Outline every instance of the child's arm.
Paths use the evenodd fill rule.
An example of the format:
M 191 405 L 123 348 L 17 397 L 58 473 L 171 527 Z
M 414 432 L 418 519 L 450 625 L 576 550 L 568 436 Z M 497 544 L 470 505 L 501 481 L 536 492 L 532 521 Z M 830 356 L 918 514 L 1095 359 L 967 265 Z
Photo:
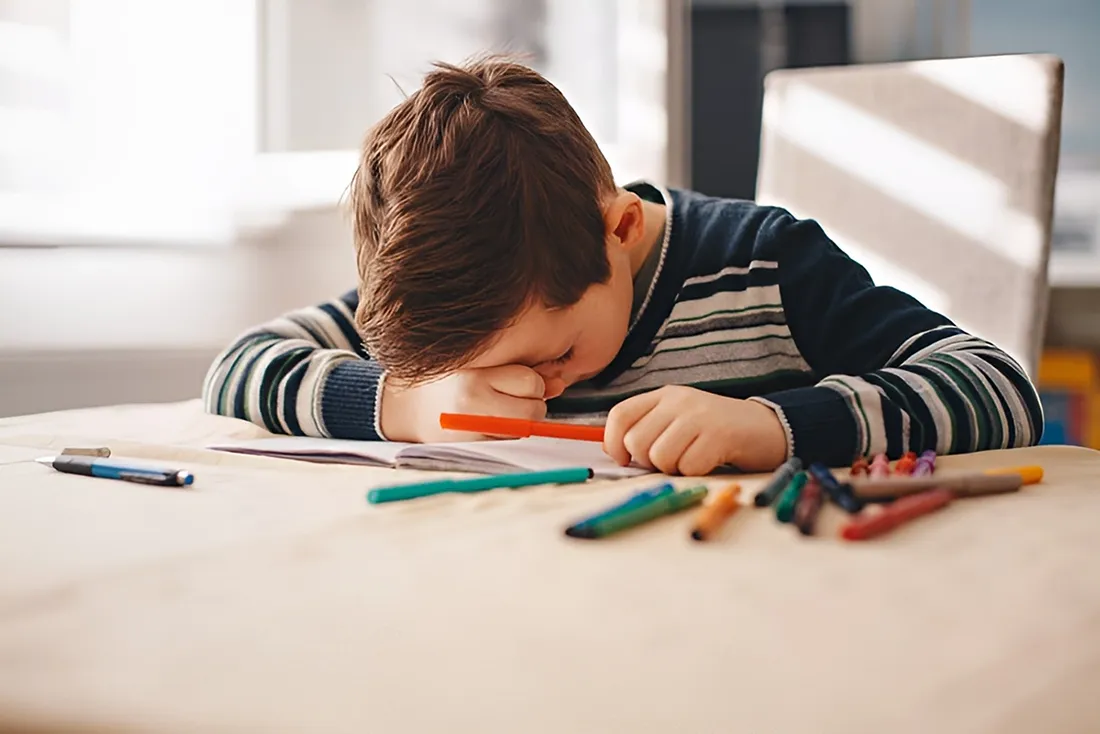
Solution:
M 889 287 L 875 286 L 864 268 L 841 252 L 814 221 L 798 221 L 776 209 L 761 226 L 759 254 L 778 261 L 781 294 L 787 321 L 799 350 L 821 380 L 816 385 L 767 395 L 758 400 L 779 409 L 795 453 L 802 458 L 843 465 L 862 455 L 884 452 L 895 458 L 906 452 L 932 449 L 942 454 L 1032 445 L 1042 436 L 1042 411 L 1036 390 L 1019 364 L 994 345 L 966 333 L 904 293 Z
M 473 412 L 530 419 L 545 417 L 547 391 L 561 388 L 547 385 L 535 370 L 517 365 L 458 371 L 436 381 L 412 387 L 387 382 L 383 368 L 367 354 L 354 326 L 354 316 L 359 300 L 354 290 L 338 299 L 320 305 L 294 311 L 244 333 L 213 362 L 203 386 L 204 401 L 207 412 L 248 420 L 276 433 L 345 439 L 418 441 L 471 440 L 475 436 L 442 431 L 438 417 L 440 412 Z
M 376 412 L 383 371 L 380 365 L 368 357 L 353 325 L 358 298 L 354 290 L 339 298 L 320 305 L 294 311 L 244 333 L 214 361 L 204 381 L 203 398 L 207 412 L 248 420 L 277 433 L 323 437 L 379 440 Z

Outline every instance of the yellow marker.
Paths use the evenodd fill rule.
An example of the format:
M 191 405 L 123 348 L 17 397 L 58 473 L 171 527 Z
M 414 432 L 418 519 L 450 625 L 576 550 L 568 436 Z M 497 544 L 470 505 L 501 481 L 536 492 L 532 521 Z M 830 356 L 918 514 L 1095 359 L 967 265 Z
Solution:
M 714 535 L 723 525 L 740 507 L 739 499 L 741 488 L 738 483 L 730 483 L 721 489 L 715 496 L 712 502 L 705 505 L 698 514 L 695 526 L 691 533 L 693 540 L 702 541 Z

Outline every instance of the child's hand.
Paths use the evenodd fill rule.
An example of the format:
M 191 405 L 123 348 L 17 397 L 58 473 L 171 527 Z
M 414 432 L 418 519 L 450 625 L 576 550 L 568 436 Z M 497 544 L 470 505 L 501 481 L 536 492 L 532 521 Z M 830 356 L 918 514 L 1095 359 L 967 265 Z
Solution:
M 785 432 L 775 412 L 764 404 L 720 396 L 685 386 L 668 386 L 624 400 L 611 410 L 605 429 L 604 450 L 623 466 L 632 459 L 641 465 L 657 469 L 666 474 L 705 475 L 721 465 L 731 464 L 745 471 L 765 471 L 774 469 L 786 459 L 787 447 Z
M 543 419 L 546 414 L 546 399 L 559 395 L 564 387 L 560 380 L 545 381 L 539 373 L 525 366 L 507 365 L 489 368 L 460 370 L 430 383 L 407 387 L 387 380 L 383 387 L 380 421 L 383 434 L 390 440 L 419 442 L 462 441 L 475 440 L 486 437 L 473 433 L 445 431 L 440 428 L 439 417 L 442 412 L 479 414 L 527 419 Z

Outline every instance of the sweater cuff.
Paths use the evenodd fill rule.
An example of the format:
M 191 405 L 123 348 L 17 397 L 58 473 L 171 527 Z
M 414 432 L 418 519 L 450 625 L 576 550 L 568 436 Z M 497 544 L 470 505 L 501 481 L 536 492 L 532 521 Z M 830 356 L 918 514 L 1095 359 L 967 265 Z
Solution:
M 381 365 L 374 360 L 348 359 L 338 364 L 330 370 L 321 388 L 321 417 L 325 431 L 331 438 L 361 440 L 383 440 L 378 429 L 379 424 L 380 394 L 384 371 Z
M 857 440 L 858 430 L 857 422 L 844 398 L 836 391 L 823 387 L 805 387 L 773 393 L 761 397 L 759 401 L 776 409 L 788 433 L 789 446 L 793 456 L 797 456 L 804 465 L 820 462 L 832 467 L 848 466 L 857 458 L 858 452 Z

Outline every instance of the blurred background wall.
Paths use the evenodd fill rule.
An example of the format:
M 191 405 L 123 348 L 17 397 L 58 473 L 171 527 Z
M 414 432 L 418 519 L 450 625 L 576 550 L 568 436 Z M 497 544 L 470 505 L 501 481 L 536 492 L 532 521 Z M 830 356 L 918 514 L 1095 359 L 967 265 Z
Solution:
M 433 58 L 454 61 L 487 49 L 519 52 L 563 89 L 606 151 L 620 182 L 644 177 L 720 195 L 752 197 L 758 151 L 762 77 L 769 69 L 1026 51 L 1054 52 L 1067 60 L 1065 110 L 1049 338 L 1054 347 L 1100 347 L 1100 50 L 1093 40 L 1100 27 L 1100 4 L 1094 0 L 894 0 L 736 2 L 732 0 L 147 0 L 0 0 L 0 416 L 102 404 L 186 399 L 197 396 L 204 371 L 215 354 L 243 329 L 291 308 L 332 297 L 356 284 L 349 229 L 339 205 L 365 131 L 410 89 Z

